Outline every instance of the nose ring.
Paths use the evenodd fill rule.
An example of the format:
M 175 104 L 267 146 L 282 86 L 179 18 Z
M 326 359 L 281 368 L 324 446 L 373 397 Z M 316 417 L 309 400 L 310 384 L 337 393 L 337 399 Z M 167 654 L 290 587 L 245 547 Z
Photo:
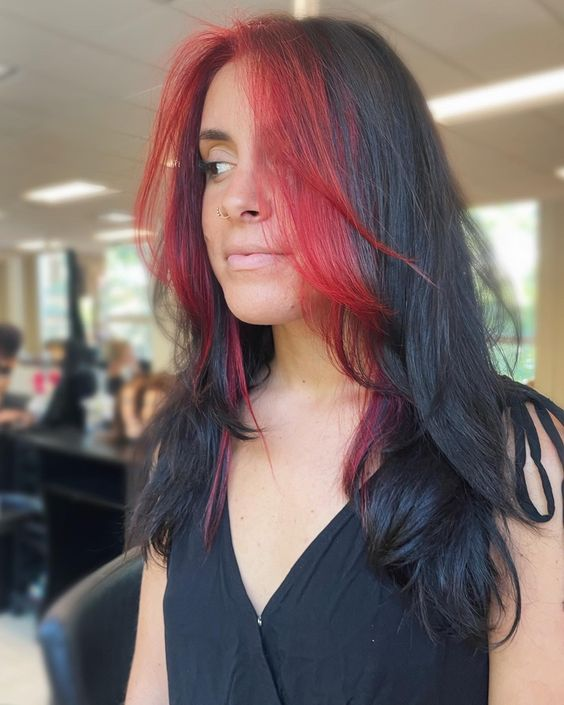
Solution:
M 220 218 L 224 219 L 228 219 L 231 217 L 228 215 L 224 215 L 221 210 L 220 207 L 217 207 L 217 214 Z

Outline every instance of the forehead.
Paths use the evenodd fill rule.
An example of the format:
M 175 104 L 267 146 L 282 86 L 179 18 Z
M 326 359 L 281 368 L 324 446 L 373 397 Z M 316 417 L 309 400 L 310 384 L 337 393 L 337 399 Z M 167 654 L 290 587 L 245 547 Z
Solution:
M 225 65 L 216 73 L 209 86 L 204 103 L 201 122 L 202 129 L 220 128 L 231 134 L 237 131 L 241 131 L 251 123 L 251 109 L 243 86 L 244 76 L 242 66 L 231 62 Z

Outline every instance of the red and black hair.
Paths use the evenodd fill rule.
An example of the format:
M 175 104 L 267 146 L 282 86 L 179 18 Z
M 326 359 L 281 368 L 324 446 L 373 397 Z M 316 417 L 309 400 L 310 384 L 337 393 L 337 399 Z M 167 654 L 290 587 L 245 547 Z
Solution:
M 491 348 L 508 313 L 479 230 L 469 216 L 425 100 L 413 76 L 379 33 L 360 23 L 326 17 L 298 19 L 285 15 L 265 15 L 221 27 L 209 26 L 180 45 L 164 85 L 136 210 L 139 230 L 157 232 L 145 251 L 162 295 L 174 312 L 179 383 L 153 425 L 149 437 L 159 456 L 132 522 L 138 541 L 167 558 L 173 533 L 196 516 L 202 517 L 207 545 L 211 545 L 225 501 L 231 437 L 253 438 L 260 429 L 244 427 L 239 418 L 240 403 L 250 404 L 249 394 L 274 355 L 271 327 L 244 324 L 229 311 L 208 259 L 200 220 L 205 177 L 198 168 L 198 141 L 204 98 L 215 73 L 228 62 L 238 62 L 254 117 L 254 135 L 262 157 L 257 169 L 304 282 L 326 300 L 328 313 L 319 330 L 337 367 L 370 391 L 363 418 L 351 442 L 343 473 L 343 488 L 355 501 L 368 535 L 372 564 L 388 569 L 401 586 L 408 586 L 431 634 L 438 629 L 434 614 L 456 635 L 485 636 L 489 595 L 497 595 L 488 548 L 494 544 L 514 575 L 512 560 L 492 517 L 494 513 L 515 514 L 510 488 L 502 483 L 500 468 L 505 464 L 504 390 L 491 359 Z M 362 479 L 377 450 L 381 455 L 375 491 L 368 497 Z M 444 587 L 447 574 L 462 587 L 456 595 Z M 488 323 L 479 294 L 487 293 Z M 315 324 L 304 296 L 304 317 Z

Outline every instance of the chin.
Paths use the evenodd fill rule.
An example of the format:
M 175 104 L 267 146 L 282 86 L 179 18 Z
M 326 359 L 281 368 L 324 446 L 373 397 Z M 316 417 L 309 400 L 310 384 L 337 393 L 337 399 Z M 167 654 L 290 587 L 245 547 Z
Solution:
M 236 318 L 243 322 L 254 325 L 280 325 L 294 321 L 302 318 L 302 314 L 300 305 L 298 300 L 294 302 L 282 301 L 278 302 L 261 300 L 257 297 L 252 300 L 248 300 L 244 301 L 239 298 L 235 300 L 226 297 L 226 302 L 229 309 Z

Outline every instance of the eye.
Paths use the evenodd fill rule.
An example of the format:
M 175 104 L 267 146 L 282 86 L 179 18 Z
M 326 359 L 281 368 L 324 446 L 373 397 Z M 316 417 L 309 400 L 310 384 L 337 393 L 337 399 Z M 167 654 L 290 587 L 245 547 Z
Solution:
M 207 161 L 200 159 L 198 161 L 198 169 L 205 174 L 207 178 L 213 179 L 220 175 L 229 171 L 234 166 L 230 163 L 225 161 Z

